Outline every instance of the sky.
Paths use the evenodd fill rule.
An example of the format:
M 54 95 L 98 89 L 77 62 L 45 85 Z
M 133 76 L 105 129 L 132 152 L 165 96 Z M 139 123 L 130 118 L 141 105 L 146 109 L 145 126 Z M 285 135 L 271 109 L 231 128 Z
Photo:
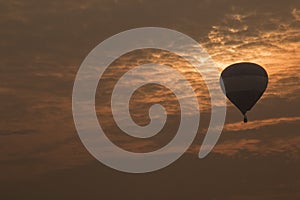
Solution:
M 19 1 L 15 0 L 4 1 L 0 0 L 0 50 L 1 54 L 0 65 L 0 110 L 0 192 L 5 198 L 46 199 L 93 199 L 97 198 L 110 199 L 242 199 L 300 199 L 300 137 L 299 133 L 300 123 L 300 89 L 300 2 L 296 0 L 279 1 L 269 0 L 238 1 L 230 0 L 190 0 L 177 2 L 169 0 L 152 1 L 140 0 L 109 1 L 99 0 L 48 1 L 40 0 Z M 98 88 L 96 96 L 96 110 L 101 123 L 109 132 L 111 141 L 125 149 L 136 152 L 146 152 L 163 146 L 175 135 L 178 122 L 179 113 L 176 99 L 167 89 L 153 85 L 148 88 L 142 88 L 135 94 L 132 106 L 133 118 L 138 124 L 145 124 L 150 121 L 147 117 L 147 105 L 142 105 L 144 98 L 150 99 L 152 103 L 162 102 L 170 116 L 161 134 L 149 139 L 133 139 L 121 133 L 110 116 L 108 91 L 123 72 L 143 62 L 158 62 L 169 65 L 182 72 L 194 88 L 200 102 L 201 120 L 198 133 L 192 145 L 180 159 L 169 166 L 156 172 L 144 174 L 129 174 L 118 172 L 103 165 L 90 155 L 81 142 L 75 129 L 72 113 L 72 90 L 76 74 L 83 60 L 94 47 L 109 37 L 129 29 L 149 26 L 173 29 L 188 35 L 201 44 L 214 61 L 220 72 L 231 64 L 244 61 L 257 63 L 264 67 L 269 75 L 269 85 L 263 97 L 248 115 L 250 121 L 246 124 L 242 124 L 242 116 L 232 104 L 228 102 L 226 121 L 221 137 L 211 153 L 205 159 L 199 159 L 197 155 L 208 126 L 210 114 L 210 107 L 207 89 L 202 79 L 183 58 L 168 52 L 152 49 L 129 52 L 114 61 L 102 80 L 104 85 Z M 156 91 L 156 96 L 151 95 L 146 91 Z

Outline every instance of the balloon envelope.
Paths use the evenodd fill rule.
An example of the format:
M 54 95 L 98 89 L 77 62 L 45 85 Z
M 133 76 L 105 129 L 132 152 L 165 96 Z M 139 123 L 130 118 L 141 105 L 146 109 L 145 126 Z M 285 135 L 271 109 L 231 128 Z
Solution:
M 244 62 L 245 63 L 238 63 L 231 65 L 224 70 L 221 74 L 220 82 L 222 89 L 224 93 L 227 97 L 241 112 L 245 116 L 247 111 L 249 111 L 253 107 L 263 94 L 267 87 L 268 83 L 268 75 L 264 68 L 256 64 L 252 63 L 248 63 Z M 247 118 L 245 117 L 244 121 L 247 122 Z

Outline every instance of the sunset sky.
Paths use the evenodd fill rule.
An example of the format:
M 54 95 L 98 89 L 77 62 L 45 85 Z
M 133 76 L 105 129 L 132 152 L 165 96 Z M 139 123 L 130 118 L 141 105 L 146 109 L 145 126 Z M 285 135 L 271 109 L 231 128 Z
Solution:
M 166 0 L 75 0 L 71 1 L 59 0 L 46 1 L 42 0 L 0 0 L 0 50 L 1 54 L 0 65 L 0 110 L 0 192 L 3 199 L 69 199 L 212 199 L 249 200 L 300 199 L 300 194 L 300 76 L 300 0 L 199 0 L 176 1 Z M 200 128 L 193 144 L 180 159 L 164 169 L 146 174 L 128 174 L 116 171 L 105 166 L 91 156 L 80 141 L 74 125 L 72 113 L 72 91 L 76 73 L 84 59 L 95 46 L 109 37 L 128 29 L 151 26 L 173 29 L 188 35 L 200 43 L 214 61 L 220 72 L 229 65 L 238 62 L 254 62 L 264 67 L 269 75 L 269 85 L 263 97 L 248 114 L 249 121 L 246 125 L 242 123 L 242 115 L 228 100 L 226 121 L 221 137 L 212 152 L 205 159 L 199 159 L 197 155 L 208 126 L 210 114 L 210 104 L 207 89 L 201 78 L 182 57 L 165 51 L 150 49 L 130 52 L 117 59 L 103 77 L 103 86 L 98 87 L 96 98 L 96 108 L 100 123 L 104 125 L 112 141 L 128 151 L 145 152 L 161 147 L 169 141 L 176 131 L 179 116 L 176 98 L 165 89 L 155 86 L 141 89 L 133 99 L 132 116 L 138 124 L 148 123 L 147 112 L 143 103 L 144 98 L 149 98 L 152 103 L 159 102 L 164 98 L 166 110 L 170 116 L 161 134 L 149 139 L 133 139 L 119 131 L 110 115 L 108 91 L 125 71 L 145 62 L 157 62 L 169 65 L 183 73 L 193 86 L 200 102 L 201 116 Z M 146 92 L 157 91 L 156 97 Z

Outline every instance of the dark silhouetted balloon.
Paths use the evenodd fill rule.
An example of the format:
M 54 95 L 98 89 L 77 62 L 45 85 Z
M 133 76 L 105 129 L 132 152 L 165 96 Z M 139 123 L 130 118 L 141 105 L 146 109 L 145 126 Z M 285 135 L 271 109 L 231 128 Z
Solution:
M 227 97 L 241 112 L 244 116 L 244 120 L 245 124 L 248 120 L 247 119 L 246 113 L 253 107 L 263 94 L 267 87 L 268 83 L 268 75 L 264 68 L 256 64 L 252 63 L 242 62 L 244 63 L 238 63 L 231 65 L 224 70 L 221 75 L 220 82 L 222 89 L 224 93 Z

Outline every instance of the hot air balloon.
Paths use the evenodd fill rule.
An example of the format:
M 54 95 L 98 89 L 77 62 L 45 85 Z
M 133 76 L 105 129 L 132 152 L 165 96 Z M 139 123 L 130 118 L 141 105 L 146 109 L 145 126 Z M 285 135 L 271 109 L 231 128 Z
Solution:
M 221 75 L 220 81 L 221 87 L 224 93 L 227 97 L 241 112 L 244 116 L 244 120 L 245 124 L 248 121 L 246 113 L 254 106 L 263 94 L 267 87 L 268 83 L 268 75 L 265 69 L 259 65 L 254 63 L 243 62 L 239 63 L 233 64 L 224 69 Z

